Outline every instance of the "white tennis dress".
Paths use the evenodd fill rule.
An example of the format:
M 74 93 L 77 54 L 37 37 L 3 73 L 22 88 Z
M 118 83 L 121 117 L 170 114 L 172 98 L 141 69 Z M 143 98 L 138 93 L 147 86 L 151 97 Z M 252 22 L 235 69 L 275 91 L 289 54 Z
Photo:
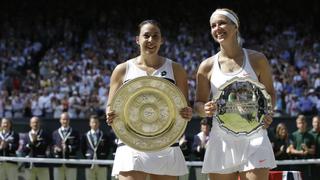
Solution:
M 169 147 L 163 150 L 155 152 L 142 152 L 134 149 L 126 145 L 118 147 L 116 151 L 114 163 L 112 172 L 112 176 L 117 176 L 120 172 L 135 171 L 141 171 L 147 173 L 161 175 L 179 176 L 187 174 L 188 172 L 185 160 L 182 152 L 179 146 Z M 132 59 L 127 61 L 126 76 L 125 74 L 124 83 L 135 78 L 143 76 L 147 76 L 146 72 L 136 66 L 134 62 L 137 59 Z M 172 65 L 172 60 L 166 59 L 165 63 L 151 75 L 154 76 L 165 78 L 173 82 L 175 82 Z
M 226 174 L 239 171 L 239 172 L 251 170 L 257 168 L 272 168 L 276 167 L 275 160 L 271 144 L 266 130 L 261 128 L 258 132 L 248 136 L 242 136 L 236 137 L 231 134 L 224 131 L 219 127 L 218 121 L 214 117 L 212 120 L 212 128 L 210 134 L 209 144 L 205 154 L 203 167 L 202 170 L 203 173 L 215 173 Z M 245 56 L 243 66 L 238 71 L 231 73 L 223 73 L 218 62 L 218 54 L 215 55 L 213 59 L 213 69 L 211 79 L 211 89 L 214 96 L 217 92 L 217 89 L 228 80 L 234 77 L 249 77 L 257 81 L 258 79 L 250 63 L 246 49 L 243 49 Z

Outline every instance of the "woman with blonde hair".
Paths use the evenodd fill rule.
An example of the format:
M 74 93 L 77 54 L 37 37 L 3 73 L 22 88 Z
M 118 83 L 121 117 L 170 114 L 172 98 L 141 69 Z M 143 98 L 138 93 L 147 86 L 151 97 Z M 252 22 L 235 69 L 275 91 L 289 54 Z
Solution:
M 274 106 L 275 94 L 272 79 L 271 70 L 267 58 L 262 53 L 252 50 L 242 48 L 242 41 L 239 31 L 240 22 L 238 16 L 232 10 L 226 9 L 217 9 L 211 15 L 210 20 L 211 34 L 213 38 L 220 46 L 220 51 L 213 56 L 205 60 L 200 65 L 197 74 L 197 84 L 195 109 L 198 114 L 203 117 L 213 117 L 212 126 L 209 142 L 205 155 L 202 173 L 209 173 L 210 180 L 236 180 L 239 175 L 241 179 L 260 180 L 268 180 L 269 169 L 276 167 L 275 160 L 271 144 L 268 137 L 266 129 L 272 122 L 272 114 L 265 115 L 264 120 L 264 128 L 262 128 L 250 136 L 235 136 L 222 130 L 215 116 L 217 108 L 217 104 L 210 99 L 210 94 L 214 95 L 218 92 L 218 88 L 227 81 L 235 77 L 243 77 L 250 78 L 264 84 L 266 90 L 270 95 Z
M 275 157 L 277 160 L 281 160 L 288 159 L 289 157 L 289 156 L 286 152 L 287 149 L 289 145 L 289 136 L 287 128 L 285 124 L 283 123 L 279 123 L 276 128 L 276 132 L 274 140 L 272 143 L 275 156 Z

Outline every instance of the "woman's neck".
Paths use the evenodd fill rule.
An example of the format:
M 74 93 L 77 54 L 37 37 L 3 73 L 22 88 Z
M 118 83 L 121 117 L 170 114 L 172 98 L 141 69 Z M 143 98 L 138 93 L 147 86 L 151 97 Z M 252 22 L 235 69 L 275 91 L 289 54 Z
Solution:
M 138 64 L 145 65 L 143 66 L 157 68 L 161 66 L 162 64 L 162 57 L 156 54 L 157 55 L 141 55 L 137 57 Z
M 242 56 L 242 49 L 237 43 L 233 42 L 234 43 L 226 44 L 220 44 L 220 55 L 224 57 L 229 57 L 227 58 L 233 59 L 240 56 L 241 54 Z

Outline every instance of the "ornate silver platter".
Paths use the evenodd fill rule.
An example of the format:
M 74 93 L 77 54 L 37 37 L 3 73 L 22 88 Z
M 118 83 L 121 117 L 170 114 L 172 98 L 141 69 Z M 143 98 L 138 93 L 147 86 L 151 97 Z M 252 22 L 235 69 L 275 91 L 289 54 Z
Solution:
M 265 114 L 272 112 L 272 107 L 271 98 L 265 89 L 265 86 L 259 82 L 256 81 L 249 78 L 242 78 L 236 77 L 224 83 L 218 90 L 218 93 L 213 97 L 213 101 L 217 103 L 218 108 L 216 116 L 218 121 L 221 128 L 229 133 L 231 133 L 236 136 L 243 135 L 249 135 L 255 132 L 263 126 L 263 119 Z

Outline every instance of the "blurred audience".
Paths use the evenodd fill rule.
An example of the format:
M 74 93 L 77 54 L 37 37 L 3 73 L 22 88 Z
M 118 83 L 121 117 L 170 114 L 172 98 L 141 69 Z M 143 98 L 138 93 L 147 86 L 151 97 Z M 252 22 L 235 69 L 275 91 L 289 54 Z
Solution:
M 116 65 L 135 55 L 135 35 L 131 33 L 135 23 L 128 20 L 123 27 L 114 22 L 119 22 L 118 15 L 121 10 L 114 10 L 107 13 L 101 12 L 89 17 L 84 23 L 82 16 L 75 18 L 58 14 L 53 20 L 48 17 L 37 16 L 33 18 L 23 17 L 14 21 L 5 18 L 0 25 L 1 29 L 0 44 L 0 88 L 1 92 L 0 105 L 0 117 L 14 118 L 36 116 L 51 118 L 58 118 L 61 111 L 69 113 L 70 118 L 88 118 L 89 113 L 97 113 L 100 117 L 103 113 L 107 101 L 110 76 Z M 243 37 L 245 47 L 264 52 L 273 68 L 274 85 L 277 91 L 277 97 L 275 109 L 275 116 L 295 116 L 299 114 L 315 114 L 320 113 L 320 63 L 319 58 L 320 52 L 319 35 L 318 31 L 311 31 L 310 27 L 306 28 L 303 21 L 297 21 L 293 18 L 283 21 L 275 20 L 273 25 L 261 23 L 257 20 L 265 17 L 257 15 L 246 21 L 256 22 L 255 28 L 243 27 L 248 36 L 256 35 L 256 38 Z M 166 40 L 160 52 L 182 64 L 189 74 L 189 98 L 193 103 L 195 88 L 195 73 L 201 61 L 215 53 L 218 47 L 214 42 L 208 43 L 209 34 L 202 34 L 204 28 L 209 28 L 209 24 L 204 24 L 208 20 L 193 16 L 190 12 L 183 18 L 188 20 L 177 21 L 173 18 L 164 18 L 165 28 L 171 28 L 164 36 Z M 177 9 L 177 11 L 186 12 L 187 6 Z M 239 15 L 246 14 L 245 6 Z M 143 14 L 143 11 L 135 11 L 136 15 Z M 71 4 L 65 4 L 66 8 Z M 278 14 L 278 10 L 273 10 Z
M 209 139 L 210 129 L 211 131 L 211 126 L 209 123 L 208 119 L 202 119 L 200 122 L 200 127 L 201 131 L 197 134 L 194 136 L 193 141 L 192 147 L 192 151 L 195 155 L 197 160 L 199 160 L 203 161 L 206 149 L 207 149 Z
M 289 134 L 286 125 L 283 123 L 279 123 L 276 128 L 276 131 L 274 139 L 273 137 L 271 144 L 272 142 L 273 149 L 275 156 L 276 160 L 280 160 L 289 159 L 289 156 L 287 152 L 286 153 L 288 146 L 289 148 Z

